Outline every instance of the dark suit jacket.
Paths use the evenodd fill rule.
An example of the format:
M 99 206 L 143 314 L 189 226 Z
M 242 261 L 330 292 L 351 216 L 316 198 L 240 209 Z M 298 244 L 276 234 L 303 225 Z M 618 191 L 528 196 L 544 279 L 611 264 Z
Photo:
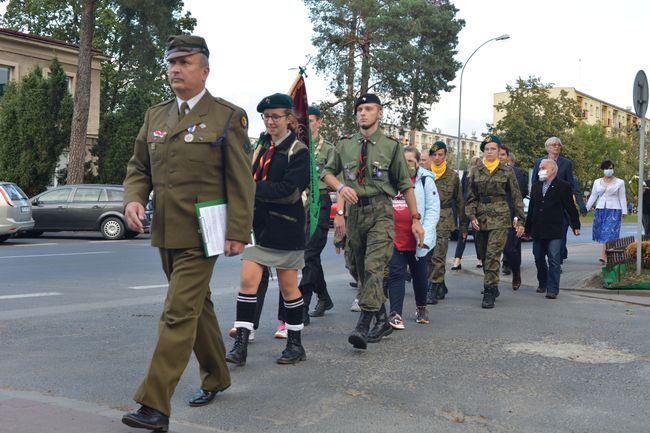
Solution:
M 568 159 L 560 155 L 556 161 L 558 168 L 556 178 L 557 178 L 566 182 L 571 186 L 575 201 L 582 213 L 586 213 L 586 209 L 583 196 L 578 183 L 573 175 L 573 168 L 571 160 Z M 532 176 L 532 186 L 539 182 L 538 172 L 541 161 L 549 157 L 545 156 L 535 160 Z
M 543 182 L 538 181 L 532 187 L 527 219 L 525 225 L 525 233 L 529 235 L 534 239 L 561 239 L 563 235 L 562 231 L 564 210 L 568 213 L 572 229 L 580 229 L 579 215 L 573 201 L 571 186 L 570 184 L 556 177 L 551 183 L 545 196 L 542 195 L 542 190 Z
M 517 166 L 512 166 L 515 173 L 521 194 L 522 198 L 529 196 L 528 183 L 528 177 L 526 172 Z

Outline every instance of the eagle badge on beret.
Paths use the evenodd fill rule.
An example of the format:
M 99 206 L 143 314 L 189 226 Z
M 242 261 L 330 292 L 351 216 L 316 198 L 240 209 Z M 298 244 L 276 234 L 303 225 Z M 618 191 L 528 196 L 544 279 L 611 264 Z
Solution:
M 265 100 L 266 104 L 270 104 L 271 101 L 270 98 L 266 98 Z

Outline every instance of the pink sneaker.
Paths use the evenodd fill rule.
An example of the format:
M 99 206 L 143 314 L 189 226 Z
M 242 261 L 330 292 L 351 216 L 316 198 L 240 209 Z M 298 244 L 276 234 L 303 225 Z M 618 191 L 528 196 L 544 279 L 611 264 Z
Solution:
M 274 338 L 281 339 L 286 339 L 287 337 L 287 332 L 286 325 L 284 321 L 280 321 L 277 329 L 274 335 Z

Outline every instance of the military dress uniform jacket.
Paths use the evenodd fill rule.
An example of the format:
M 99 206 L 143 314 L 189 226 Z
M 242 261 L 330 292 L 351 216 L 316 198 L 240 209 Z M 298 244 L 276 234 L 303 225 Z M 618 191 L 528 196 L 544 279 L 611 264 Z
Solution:
M 310 176 L 310 157 L 308 149 L 305 145 L 297 140 L 295 135 L 292 131 L 288 137 L 278 144 L 269 164 L 267 180 L 260 180 L 256 182 L 255 204 L 253 224 L 256 242 L 259 246 L 283 250 L 304 250 L 306 241 L 305 228 L 305 212 L 301 196 L 302 192 L 309 186 Z M 253 174 L 257 169 L 264 151 L 260 151 L 253 165 Z M 263 145 L 268 148 L 268 142 Z
M 454 217 L 453 210 L 453 205 L 457 209 L 460 221 L 460 230 L 466 233 L 468 224 L 465 213 L 465 203 L 461 189 L 459 177 L 453 169 L 447 168 L 443 174 L 435 181 L 440 201 L 440 218 L 436 228 L 439 231 L 452 231 L 456 229 L 457 222 Z
M 151 229 L 151 242 L 154 247 L 173 249 L 201 247 L 201 237 L 194 203 L 227 198 L 228 202 L 226 239 L 249 243 L 253 215 L 254 185 L 250 171 L 250 145 L 247 132 L 247 118 L 244 110 L 220 98 L 213 98 L 208 91 L 179 123 L 177 101 L 173 99 L 149 108 L 134 145 L 134 153 L 127 166 L 124 203 L 135 202 L 146 204 L 150 191 L 154 191 L 153 205 L 154 211 Z
M 481 231 L 487 231 L 497 229 L 506 229 L 512 227 L 512 220 L 510 216 L 510 210 L 506 201 L 508 193 L 512 196 L 515 211 L 515 215 L 518 219 L 518 225 L 524 225 L 523 201 L 514 172 L 509 166 L 500 163 L 492 173 L 483 165 L 470 176 L 468 197 L 466 208 L 467 217 L 470 221 L 476 218 L 479 223 Z
M 317 143 L 314 143 L 315 147 L 314 153 L 314 157 L 316 166 L 316 170 L 319 176 L 318 182 L 321 193 L 325 191 L 330 191 L 331 189 L 321 178 L 320 180 L 320 175 L 328 161 L 334 151 L 334 146 L 329 142 L 325 140 L 320 135 L 317 139 Z
M 354 189 L 358 197 L 371 197 L 383 194 L 391 198 L 408 189 L 413 188 L 408 171 L 408 167 L 400 144 L 396 141 L 385 136 L 381 130 L 377 130 L 369 139 L 367 150 L 367 169 L 365 177 L 365 185 L 359 185 L 357 176 L 362 142 L 364 138 L 360 132 L 347 136 L 341 137 L 319 177 L 323 179 L 328 173 L 338 177 L 341 172 L 345 185 Z

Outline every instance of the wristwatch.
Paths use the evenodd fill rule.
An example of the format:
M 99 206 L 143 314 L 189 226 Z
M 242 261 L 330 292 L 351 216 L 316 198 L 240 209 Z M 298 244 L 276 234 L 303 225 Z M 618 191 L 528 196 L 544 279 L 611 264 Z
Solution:
M 412 215 L 412 220 L 421 220 L 421 217 L 420 213 L 416 213 Z
M 336 215 L 340 216 L 344 216 L 344 211 L 342 210 L 337 210 L 336 213 Z

